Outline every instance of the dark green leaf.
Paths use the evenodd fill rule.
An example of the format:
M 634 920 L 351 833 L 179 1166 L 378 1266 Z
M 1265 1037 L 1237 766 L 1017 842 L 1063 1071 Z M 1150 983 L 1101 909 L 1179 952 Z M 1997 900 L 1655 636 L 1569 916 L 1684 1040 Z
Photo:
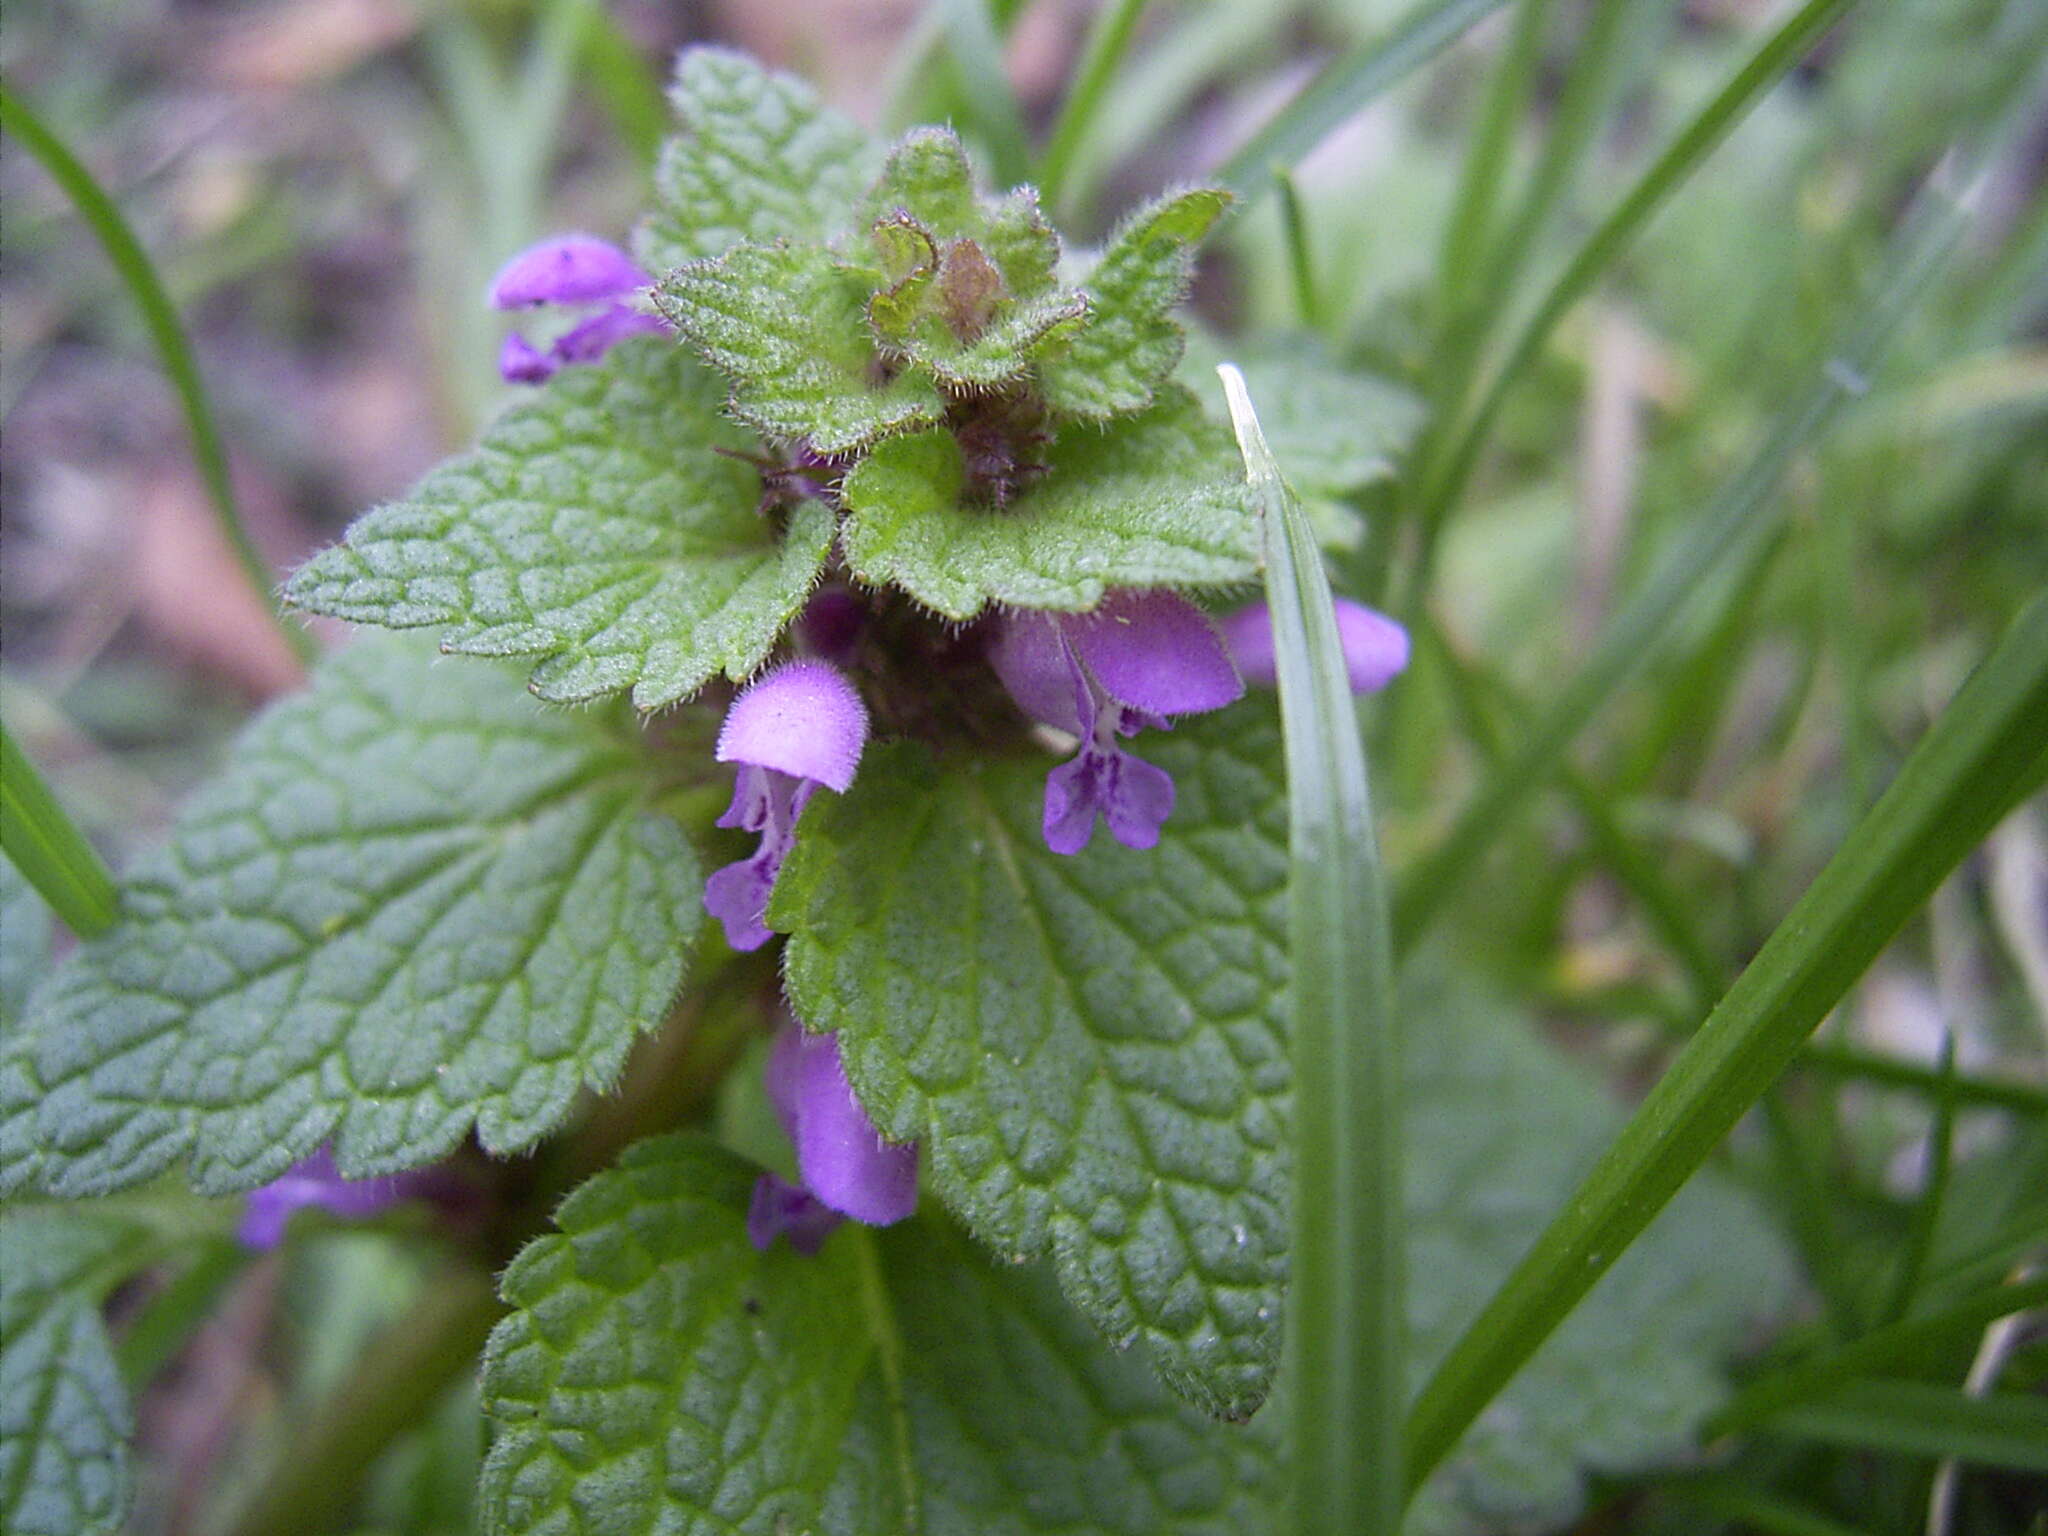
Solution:
M 751 451 L 759 445 L 721 418 L 719 384 L 672 344 L 652 338 L 617 347 L 601 364 L 563 369 L 534 400 L 502 416 L 475 451 L 433 471 L 410 498 L 371 511 L 291 580 L 287 598 L 308 610 L 396 628 L 442 627 L 444 649 L 472 655 L 542 656 L 531 685 L 542 698 L 569 703 L 630 687 L 637 706 L 652 710 L 687 696 L 720 672 L 737 680 L 755 671 L 804 599 L 830 546 L 831 514 L 813 500 L 799 503 L 779 538 L 757 509 L 762 487 L 754 468 L 717 450 Z
M 882 1234 L 845 1227 L 812 1259 L 778 1246 L 756 1254 L 743 1233 L 753 1168 L 702 1142 L 668 1137 L 640 1144 L 563 1206 L 560 1234 L 535 1242 L 507 1272 L 504 1291 L 517 1310 L 497 1329 L 486 1357 L 486 1401 L 500 1428 L 482 1488 L 488 1530 L 508 1536 L 587 1529 L 716 1536 L 863 1536 L 916 1529 L 926 1536 L 1080 1536 L 1134 1532 L 1224 1536 L 1256 1531 L 1276 1491 L 1269 1440 L 1258 1432 L 1213 1425 L 1174 1402 L 1135 1361 L 1106 1349 L 1038 1274 L 982 1259 L 941 1221 L 920 1217 Z
M 96 1194 L 141 1181 L 189 1155 L 200 1187 L 217 1193 L 258 1185 L 332 1137 L 341 1169 L 354 1177 L 425 1163 L 451 1150 L 472 1128 L 490 1151 L 523 1149 L 558 1124 L 580 1087 L 610 1083 L 635 1035 L 664 1015 L 702 911 L 694 858 L 676 825 L 643 809 L 651 787 L 640 730 L 624 712 L 545 712 L 521 694 L 501 668 L 435 661 L 414 643 L 362 641 L 326 666 L 312 691 L 274 706 L 242 736 L 223 774 L 184 811 L 168 845 L 125 884 L 122 923 L 73 957 L 33 998 L 27 1022 L 0 1063 L 0 1174 L 10 1188 L 32 1178 L 54 1193 Z

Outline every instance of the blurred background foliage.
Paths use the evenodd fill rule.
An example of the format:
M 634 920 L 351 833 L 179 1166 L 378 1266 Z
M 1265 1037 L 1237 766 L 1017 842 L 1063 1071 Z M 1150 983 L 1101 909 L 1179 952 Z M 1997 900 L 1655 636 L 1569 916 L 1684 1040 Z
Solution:
M 1650 663 L 1580 733 L 1566 773 L 1490 836 L 1424 944 L 1539 1005 L 1552 1033 L 1630 1093 L 1645 1084 L 1806 886 L 2008 618 L 2048 575 L 2048 10 L 2039 0 L 1865 0 L 1747 117 L 1568 315 L 1513 390 L 1443 532 L 1434 581 L 1417 590 L 1418 466 L 1498 340 L 1779 10 L 1758 0 L 1560 0 L 1540 7 L 1483 251 L 1446 242 L 1482 114 L 1504 88 L 1520 7 L 1510 7 L 1344 125 L 1294 170 L 1310 306 L 1276 197 L 1257 198 L 1208 258 L 1197 298 L 1208 353 L 1267 356 L 1288 332 L 1317 330 L 1324 356 L 1412 393 L 1434 413 L 1411 454 L 1348 499 L 1335 575 L 1418 625 L 1418 664 L 1372 720 L 1389 858 L 1397 873 L 1438 841 L 1487 769 L 1560 691 L 1609 617 L 1735 478 L 1857 317 L 1925 190 L 1960 177 L 1959 142 L 1997 144 L 1964 242 L 1827 433 L 1802 444 L 1772 502 L 1787 515 L 1706 581 Z M 952 117 L 1000 162 L 1055 117 L 1093 0 L 954 5 L 855 1 L 10 0 L 0 66 L 133 221 L 193 334 L 253 534 L 280 574 L 469 437 L 503 400 L 482 286 L 502 258 L 552 229 L 623 235 L 665 120 L 660 72 L 682 43 L 716 38 L 808 75 L 854 115 L 883 124 Z M 117 868 L 150 843 L 250 707 L 299 683 L 299 665 L 233 567 L 131 301 L 45 171 L 11 141 L 0 152 L 0 593 L 9 727 Z M 1765 1197 L 1805 1264 L 1813 1299 L 1777 1359 L 2044 1261 L 2048 1194 L 2048 811 L 2038 800 L 2008 820 L 1887 953 L 1731 1146 L 1727 1165 Z M 427 1273 L 410 1245 L 383 1234 L 335 1234 L 222 1280 L 224 1303 L 141 1401 L 142 1533 L 214 1530 L 252 1475 Z M 1071 160 L 1060 198 L 1070 228 L 1097 236 L 1128 201 L 1216 166 L 1327 60 L 1399 23 L 1409 0 L 1160 0 L 1143 8 L 1133 44 Z M 1939 1434 L 1910 1449 L 1761 1436 L 1707 1470 L 1607 1492 L 1584 1531 L 1920 1532 L 1938 1474 Z M 466 1532 L 480 1429 L 468 1389 L 383 1460 L 360 1513 L 366 1531 Z M 2048 1492 L 2027 1474 L 1969 1470 L 1952 1489 L 1951 1532 L 2038 1532 Z M 953 42 L 961 13 L 997 34 L 1023 123 L 1004 120 Z M 2048 1344 L 2038 1326 L 1999 1335 L 2000 1389 L 2048 1392 Z M 1978 1336 L 1921 1351 L 1904 1369 L 1953 1386 L 1990 1357 Z M 150 1297 L 142 1281 L 114 1298 L 116 1328 Z

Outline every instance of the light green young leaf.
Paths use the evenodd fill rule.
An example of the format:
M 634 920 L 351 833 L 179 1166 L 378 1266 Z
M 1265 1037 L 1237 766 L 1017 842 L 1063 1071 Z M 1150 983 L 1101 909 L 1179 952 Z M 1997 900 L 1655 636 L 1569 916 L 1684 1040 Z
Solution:
M 1163 844 L 1140 854 L 1100 837 L 1079 857 L 1052 855 L 1039 831 L 1046 761 L 937 766 L 916 746 L 872 749 L 851 792 L 810 810 L 776 887 L 769 922 L 790 932 L 785 984 L 798 1015 L 814 1028 L 836 1030 L 851 1081 L 886 1136 L 925 1143 L 932 1186 L 983 1240 L 1007 1256 L 1054 1257 L 1062 1287 L 1105 1335 L 1144 1348 L 1177 1388 L 1218 1415 L 1247 1416 L 1267 1394 L 1278 1350 L 1288 1184 L 1284 1162 L 1284 804 L 1269 713 L 1255 704 L 1145 744 L 1145 754 L 1174 775 L 1179 797 Z
M 908 1530 L 927 1536 L 1084 1536 L 1124 1532 L 1224 1536 L 1255 1530 L 1275 1491 L 1269 1441 L 1257 1432 L 1212 1425 L 1174 1402 L 1137 1363 L 1104 1347 L 1037 1272 L 990 1263 L 939 1220 L 920 1217 L 884 1233 L 844 1227 L 808 1259 L 780 1244 L 757 1254 L 744 1234 L 753 1167 L 701 1141 L 676 1136 L 641 1143 L 564 1204 L 560 1234 L 536 1241 L 506 1273 L 505 1294 L 517 1310 L 495 1332 L 486 1356 L 485 1398 L 500 1427 L 482 1485 L 487 1531 L 510 1536 L 579 1529 L 584 1512 L 602 1508 L 609 1529 L 686 1536 L 860 1536 Z
M 985 392 L 1020 379 L 1039 355 L 1084 324 L 1089 306 L 1080 293 L 1057 286 L 1059 239 L 1040 213 L 1034 190 L 1020 187 L 997 203 L 979 199 L 965 150 L 950 129 L 915 130 L 895 150 L 866 203 L 865 217 L 891 283 L 870 301 L 869 320 L 878 343 L 958 391 Z
M 1132 213 L 1115 232 L 1098 262 L 1081 282 L 1089 303 L 1089 321 L 1062 353 L 1042 363 L 1038 375 L 1046 398 L 1055 412 L 1095 420 L 1136 412 L 1148 406 L 1181 357 L 1185 337 L 1171 313 L 1186 295 L 1193 273 L 1194 250 L 1232 201 L 1228 193 L 1206 188 L 1163 198 Z
M 1169 386 L 1156 406 L 1141 417 L 1102 429 L 1083 424 L 1067 427 L 1052 446 L 1049 470 L 1004 508 L 966 503 L 967 469 L 957 442 L 947 433 L 927 433 L 883 443 L 847 477 L 842 494 L 848 510 L 840 538 L 849 566 L 864 582 L 895 585 L 949 619 L 970 619 L 990 602 L 1045 609 L 1086 610 L 1110 587 L 1228 583 L 1256 573 L 1257 529 L 1246 501 L 1241 470 L 1227 432 L 1205 417 L 1191 395 Z
M 882 147 L 859 126 L 820 102 L 811 87 L 790 75 L 769 72 L 744 54 L 715 47 L 693 47 L 681 53 L 670 95 L 682 131 L 664 144 L 655 177 L 655 208 L 636 235 L 636 251 L 644 266 L 657 274 L 689 261 L 716 256 L 740 242 L 825 241 L 849 228 L 852 210 L 881 163 Z
M 721 672 L 737 681 L 755 671 L 808 593 L 830 545 L 831 515 L 815 501 L 798 504 L 779 538 L 758 510 L 761 488 L 757 470 L 719 450 L 752 451 L 759 445 L 721 418 L 717 381 L 670 343 L 652 337 L 617 347 L 601 364 L 563 369 L 533 401 L 505 413 L 473 452 L 438 467 L 408 499 L 374 509 L 351 526 L 344 542 L 315 557 L 288 583 L 286 600 L 309 611 L 396 628 L 440 627 L 445 650 L 471 655 L 544 657 L 530 679 L 534 693 L 552 702 L 577 702 L 629 687 L 636 706 L 650 711 L 686 697 Z
M 731 413 L 769 437 L 792 442 L 803 440 L 821 454 L 851 453 L 893 434 L 937 424 L 945 415 L 945 402 L 929 381 L 910 371 L 880 383 L 865 309 L 879 275 L 844 266 L 821 246 L 742 244 L 713 259 L 683 265 L 658 283 L 655 302 L 683 336 L 731 382 Z
M 0 1446 L 0 1528 L 13 1536 L 109 1536 L 121 1527 L 130 1495 L 129 1440 L 133 1413 L 98 1309 L 108 1290 L 144 1265 L 160 1247 L 146 1224 L 103 1209 L 30 1205 L 0 1211 Z
M 621 711 L 567 713 L 537 708 L 495 666 L 436 661 L 415 644 L 383 638 L 359 643 L 323 667 L 312 690 L 267 710 L 238 741 L 224 772 L 181 815 L 170 842 L 125 884 L 122 923 L 75 955 L 33 998 L 27 1021 L 0 1061 L 0 1183 L 15 1189 L 32 1179 L 54 1194 L 99 1194 L 138 1182 L 189 1156 L 199 1188 L 222 1193 L 262 1184 L 330 1138 L 343 1173 L 361 1177 L 431 1162 L 474 1130 L 491 1152 L 523 1150 L 559 1123 L 580 1088 L 610 1083 L 636 1033 L 659 1022 L 673 995 L 702 911 L 694 857 L 676 825 L 644 809 L 654 786 L 639 727 Z

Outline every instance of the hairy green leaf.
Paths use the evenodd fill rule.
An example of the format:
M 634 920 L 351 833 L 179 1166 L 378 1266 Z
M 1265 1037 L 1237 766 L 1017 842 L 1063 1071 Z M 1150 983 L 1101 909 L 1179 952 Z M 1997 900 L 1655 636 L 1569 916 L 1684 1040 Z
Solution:
M 988 203 L 976 196 L 972 170 L 957 138 L 947 129 L 913 132 L 894 152 L 868 202 L 867 219 L 891 285 L 873 295 L 867 314 L 877 342 L 956 390 L 982 392 L 1019 380 L 1039 354 L 1085 321 L 1089 307 L 1083 295 L 1056 285 L 1059 238 L 1043 218 L 1034 191 L 1021 187 L 1000 202 Z
M 933 1186 L 979 1236 L 1003 1254 L 1054 1257 L 1065 1290 L 1110 1338 L 1143 1345 L 1178 1388 L 1216 1413 L 1244 1417 L 1266 1396 L 1277 1357 L 1287 1186 L 1281 1142 L 1287 1071 L 1280 989 L 1284 976 L 1284 808 L 1270 721 L 1256 705 L 1144 747 L 1175 778 L 1179 797 L 1164 843 L 1148 853 L 1124 849 L 1102 836 L 1077 858 L 1051 854 L 1039 832 L 1045 761 L 1016 762 L 975 772 L 905 745 L 872 753 L 850 793 L 812 811 L 777 884 L 769 921 L 791 931 L 785 982 L 800 1018 L 837 1033 L 850 1078 L 885 1135 L 926 1142 Z
M 1056 412 L 1097 420 L 1138 411 L 1150 405 L 1181 357 L 1185 336 L 1171 313 L 1186 295 L 1192 276 L 1195 248 L 1232 201 L 1228 193 L 1204 189 L 1165 197 L 1130 214 L 1113 235 L 1099 260 L 1081 283 L 1089 302 L 1089 322 L 1061 353 L 1042 364 L 1039 376 L 1046 399 Z
M 528 1147 L 560 1121 L 580 1087 L 610 1082 L 635 1034 L 662 1018 L 702 912 L 694 857 L 676 825 L 643 809 L 652 786 L 640 730 L 624 712 L 544 712 L 491 666 L 436 662 L 414 643 L 363 641 L 325 666 L 311 691 L 269 709 L 240 739 L 224 772 L 181 815 L 170 842 L 125 884 L 122 923 L 73 957 L 32 999 L 29 1017 L 0 1062 L 0 1177 L 12 1188 L 32 1178 L 54 1194 L 97 1194 L 137 1182 L 189 1155 L 200 1188 L 221 1193 L 263 1183 L 331 1137 L 342 1172 L 361 1177 L 421 1164 L 449 1152 L 473 1127 L 487 1150 Z
M 758 510 L 762 484 L 755 468 L 731 455 L 759 446 L 720 417 L 718 381 L 670 343 L 651 337 L 617 347 L 601 364 L 563 369 L 538 395 L 496 421 L 475 451 L 439 467 L 407 499 L 372 510 L 291 579 L 287 600 L 310 611 L 396 628 L 441 627 L 444 650 L 474 655 L 543 657 L 530 684 L 543 699 L 569 703 L 630 687 L 637 706 L 651 710 L 684 698 L 721 672 L 737 681 L 756 669 L 807 595 L 831 543 L 831 514 L 813 500 L 798 503 L 779 537 Z
M 881 380 L 865 308 L 879 275 L 843 265 L 821 246 L 742 244 L 713 259 L 690 263 L 668 274 L 656 287 L 656 304 L 691 344 L 730 381 L 732 414 L 774 439 L 806 443 L 821 455 L 847 454 L 894 434 L 934 425 L 944 417 L 945 402 L 929 381 L 912 371 Z
M 1144 416 L 1103 429 L 1080 423 L 1064 429 L 1052 446 L 1048 471 L 1004 507 L 981 504 L 971 498 L 966 462 L 954 437 L 934 431 L 883 443 L 846 478 L 842 547 L 852 571 L 870 584 L 894 584 L 947 618 L 968 619 L 992 602 L 1035 608 L 1086 610 L 1111 587 L 1232 582 L 1249 578 L 1256 570 L 1257 532 L 1228 433 L 1206 418 L 1190 395 L 1174 387 Z
M 862 1536 L 899 1530 L 946 1536 L 1167 1532 L 1225 1536 L 1255 1529 L 1275 1486 L 1269 1439 L 1255 1431 L 1212 1425 L 1173 1401 L 1135 1361 L 1109 1351 L 1036 1272 L 990 1263 L 936 1218 L 918 1218 L 882 1234 L 844 1227 L 815 1258 L 750 1248 L 743 1227 L 753 1168 L 701 1141 L 675 1137 L 640 1143 L 562 1207 L 561 1234 L 536 1241 L 506 1273 L 505 1294 L 517 1309 L 492 1336 L 484 1388 L 499 1430 L 482 1488 L 487 1530 L 506 1536 L 589 1529 L 715 1536 Z
M 30 991 L 40 982 L 49 965 L 53 927 L 48 907 L 12 862 L 0 854 L 0 1042 L 4 1040 L 22 1014 Z
M 0 1212 L 0 1452 L 0 1528 L 13 1536 L 102 1536 L 120 1529 L 130 1496 L 128 1443 L 133 1414 L 98 1308 L 108 1290 L 147 1261 L 159 1246 L 146 1224 L 107 1210 L 25 1205 Z
M 664 144 L 655 176 L 655 208 L 636 235 L 636 251 L 644 265 L 657 274 L 691 260 L 717 256 L 737 243 L 781 240 L 824 241 L 848 228 L 852 209 L 882 160 L 881 147 L 858 125 L 821 103 L 810 86 L 792 76 L 767 71 L 746 55 L 720 48 L 695 46 L 681 53 L 670 95 L 682 131 Z

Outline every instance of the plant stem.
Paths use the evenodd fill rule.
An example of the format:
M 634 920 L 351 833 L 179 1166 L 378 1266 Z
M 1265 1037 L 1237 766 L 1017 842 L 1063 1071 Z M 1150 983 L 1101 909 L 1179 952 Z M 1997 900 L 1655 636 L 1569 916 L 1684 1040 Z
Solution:
M 334 1527 L 347 1514 L 362 1472 L 384 1449 L 418 1422 L 465 1371 L 473 1367 L 487 1335 L 503 1310 L 486 1269 L 467 1261 L 452 1261 L 423 1284 L 413 1310 L 374 1340 L 349 1382 L 294 1434 L 292 1446 L 233 1528 L 233 1536 L 316 1536 Z
M 16 137 L 61 187 L 95 235 L 141 312 L 153 343 L 183 409 L 195 458 L 214 509 L 218 528 L 253 591 L 292 653 L 305 665 L 318 657 L 312 634 L 285 618 L 275 602 L 276 577 L 247 532 L 234 497 L 226 454 L 218 434 L 190 342 L 151 261 L 116 205 L 83 165 L 29 107 L 0 84 L 0 128 Z
M 1407 1396 L 1400 1048 L 1388 922 L 1361 735 L 1336 629 L 1331 593 L 1313 532 L 1270 455 L 1240 372 L 1229 364 L 1220 369 L 1255 503 L 1260 509 L 1286 757 L 1290 826 L 1289 913 L 1294 1100 L 1292 1237 L 1285 1363 L 1292 1456 L 1292 1530 L 1299 1536 L 1398 1536 L 1403 1514 L 1403 1420 Z

